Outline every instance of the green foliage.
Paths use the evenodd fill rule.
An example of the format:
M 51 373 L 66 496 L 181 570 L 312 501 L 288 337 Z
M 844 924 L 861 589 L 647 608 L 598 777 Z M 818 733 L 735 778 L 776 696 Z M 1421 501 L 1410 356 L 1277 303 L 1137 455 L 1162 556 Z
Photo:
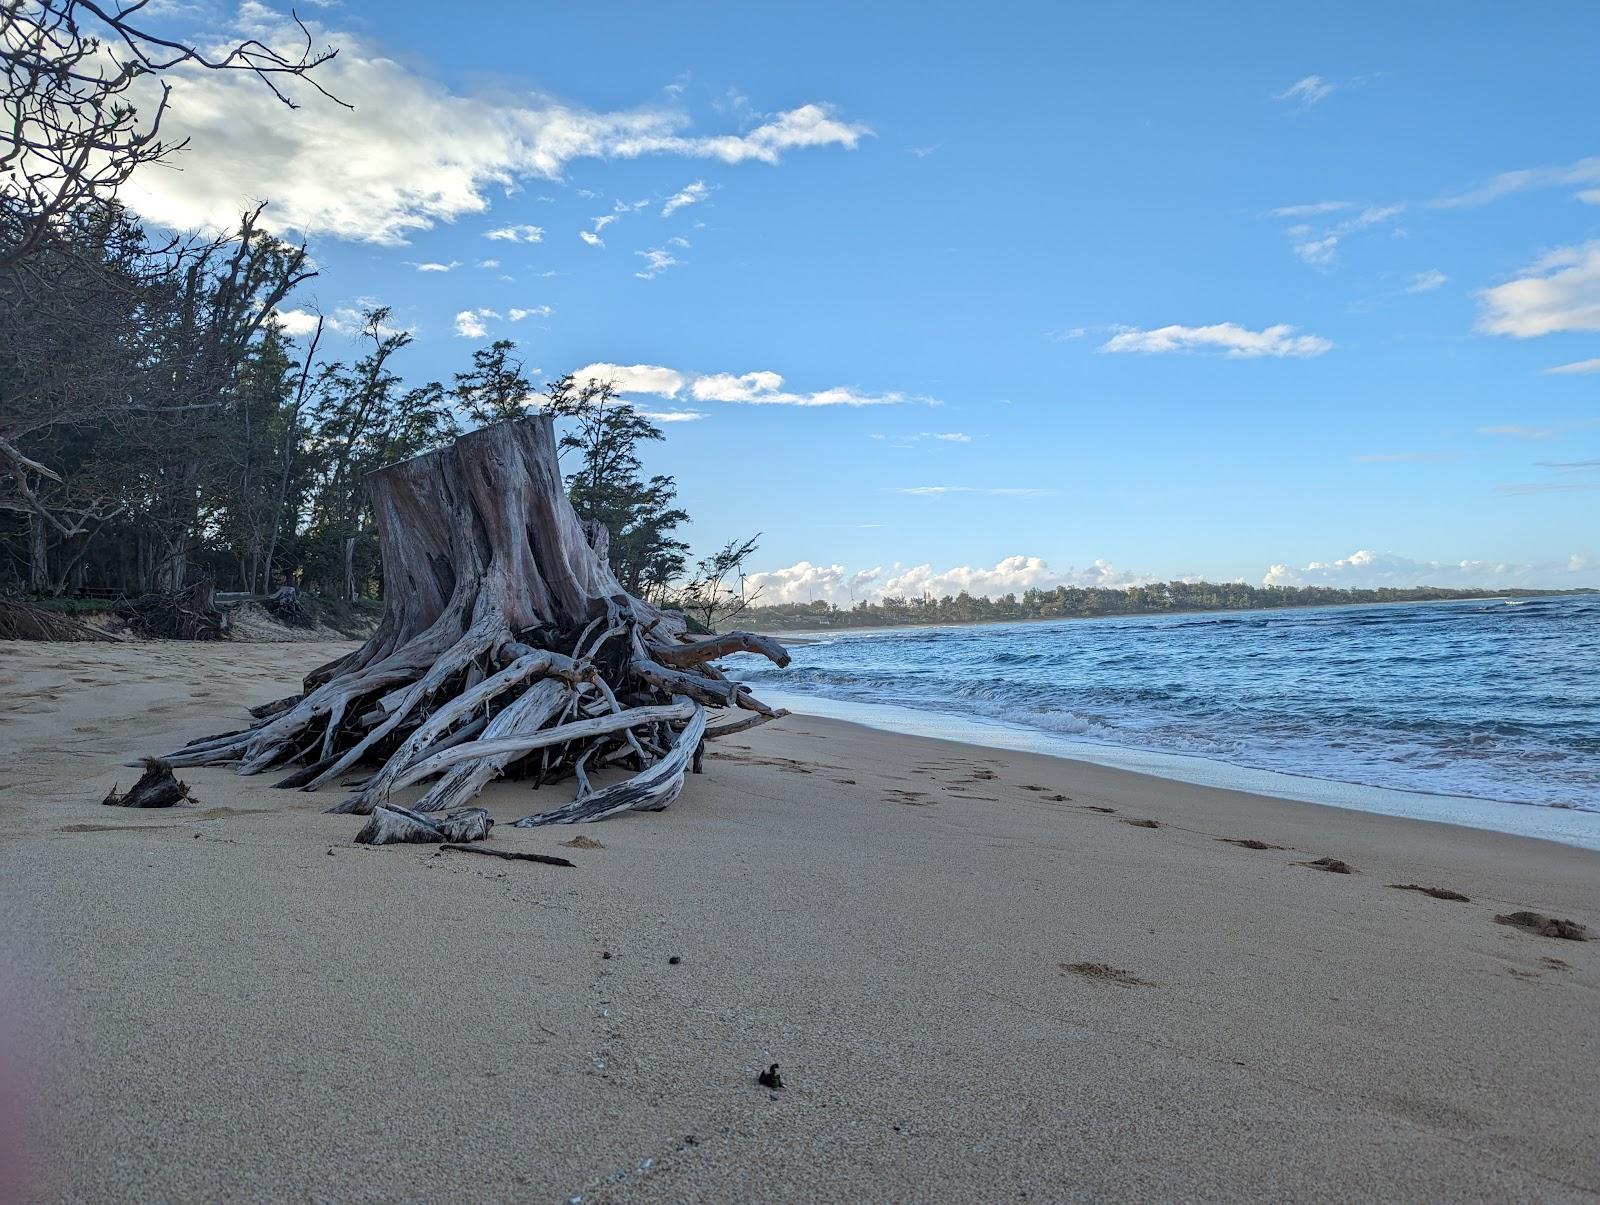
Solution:
M 482 426 L 524 416 L 532 399 L 533 385 L 524 374 L 522 361 L 513 358 L 514 342 L 502 339 L 474 352 L 472 371 L 455 374 L 451 396 L 463 412 L 475 423 Z
M 611 383 L 591 380 L 579 386 L 569 374 L 546 386 L 545 409 L 566 422 L 559 448 L 575 453 L 566 481 L 574 507 L 584 522 L 603 524 L 610 536 L 610 563 L 623 587 L 640 598 L 661 598 L 684 570 L 688 546 L 674 535 L 675 530 L 688 520 L 687 512 L 675 506 L 676 484 L 673 478 L 661 475 L 643 478 L 640 445 L 663 439 L 663 432 L 629 405 L 617 399 Z
M 997 599 L 963 593 L 938 599 L 889 596 L 877 603 L 861 602 L 846 610 L 824 601 L 750 608 L 746 617 L 749 626 L 764 631 L 834 628 L 866 628 L 1221 611 L 1522 596 L 1561 593 L 1556 591 L 1459 589 L 1437 587 L 1346 589 L 1323 587 L 1255 587 L 1244 583 L 1168 582 L 1117 589 L 1098 587 L 1058 587 L 1052 590 L 1027 590 L 1020 599 L 1013 593 Z

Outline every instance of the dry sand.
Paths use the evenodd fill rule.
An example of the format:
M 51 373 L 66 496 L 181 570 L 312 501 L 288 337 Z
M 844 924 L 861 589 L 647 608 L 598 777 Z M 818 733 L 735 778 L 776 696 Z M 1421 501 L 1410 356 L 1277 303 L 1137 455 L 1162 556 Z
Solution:
M 328 795 L 282 792 L 224 770 L 187 772 L 198 806 L 134 815 L 98 805 L 128 757 L 241 723 L 244 707 L 274 697 L 343 646 L 0 646 L 0 1032 L 24 1057 L 24 1200 L 583 1200 L 1593 1199 L 1600 1189 L 1600 943 L 1556 940 L 1495 923 L 1496 914 L 1527 908 L 1600 926 L 1600 854 L 1541 842 L 1178 784 L 1078 763 L 893 735 L 800 716 L 724 742 L 673 809 L 574 829 L 494 830 L 498 846 L 569 855 L 573 870 L 406 847 L 354 847 L 355 818 L 321 814 Z M 502 822 L 565 798 L 502 782 L 484 800 Z M 1465 904 L 1392 888 L 1393 883 L 1446 887 L 1472 897 Z M 767 1063 L 781 1063 L 781 1092 L 754 1083 Z M 1349 862 L 1353 875 L 1300 865 L 1325 856 Z M 604 848 L 562 848 L 581 833 Z

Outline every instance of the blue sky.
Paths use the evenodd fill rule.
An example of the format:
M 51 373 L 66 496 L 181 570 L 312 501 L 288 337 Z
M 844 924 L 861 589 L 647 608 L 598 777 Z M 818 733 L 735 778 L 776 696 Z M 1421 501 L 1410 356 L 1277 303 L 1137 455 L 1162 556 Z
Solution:
M 542 376 L 607 364 L 642 410 L 674 417 L 648 467 L 677 475 L 699 549 L 759 530 L 768 597 L 799 599 L 1190 576 L 1290 582 L 1600 585 L 1600 147 L 1591 115 L 1600 110 L 1600 7 L 1541 5 L 1536 20 L 1496 5 L 1346 5 L 1313 13 L 1278 4 L 567 5 L 347 3 L 302 12 L 341 52 L 327 78 L 355 112 L 309 97 L 291 114 L 241 80 L 181 80 L 172 127 L 193 137 L 179 172 L 146 173 L 132 200 L 157 222 L 219 221 L 251 195 L 309 243 L 323 274 L 290 305 L 346 321 L 365 299 L 382 300 L 417 338 L 400 367 L 410 379 L 449 379 L 488 338 L 511 337 Z M 260 5 L 214 10 L 168 1 L 173 28 L 281 28 L 282 17 Z

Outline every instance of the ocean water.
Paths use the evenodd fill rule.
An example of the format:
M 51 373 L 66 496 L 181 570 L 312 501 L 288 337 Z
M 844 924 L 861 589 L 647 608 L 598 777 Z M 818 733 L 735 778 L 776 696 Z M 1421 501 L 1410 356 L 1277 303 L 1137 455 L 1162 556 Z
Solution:
M 1209 763 L 1211 781 L 1228 781 L 1215 767 L 1234 767 L 1388 791 L 1600 814 L 1600 595 L 1055 621 L 984 626 L 840 632 L 792 647 L 793 665 L 782 670 L 749 656 L 731 660 L 730 668 L 759 693 L 881 707 L 884 714 L 937 716 L 949 721 L 972 720 L 966 738 L 981 743 L 996 726 L 1033 734 L 1032 746 L 1066 753 L 1135 751 Z M 1549 827 L 1507 811 L 1496 827 L 1545 834 Z M 1580 830 L 1600 825 L 1572 814 Z

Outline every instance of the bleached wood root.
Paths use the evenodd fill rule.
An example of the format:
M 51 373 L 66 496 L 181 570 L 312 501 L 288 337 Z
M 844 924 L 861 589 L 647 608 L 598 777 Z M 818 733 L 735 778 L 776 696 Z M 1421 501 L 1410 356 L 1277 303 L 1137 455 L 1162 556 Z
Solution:
M 376 816 L 376 810 L 423 819 L 460 808 L 500 775 L 535 777 L 539 785 L 575 778 L 582 819 L 672 802 L 707 730 L 706 708 L 735 707 L 765 719 L 778 715 L 716 669 L 713 658 L 745 651 L 787 665 L 788 655 L 776 640 L 748 632 L 689 639 L 683 617 L 629 596 L 608 566 L 605 532 L 582 524 L 565 495 L 552 420 L 539 416 L 495 425 L 464 436 L 448 447 L 378 471 L 367 478 L 383 556 L 385 614 L 366 645 L 307 674 L 302 692 L 255 709 L 253 727 L 190 743 L 167 758 L 173 767 L 230 764 L 242 775 L 289 766 L 277 785 L 312 790 L 360 771 L 353 791 L 331 810 Z M 620 760 L 637 772 L 628 782 L 595 790 L 590 775 Z M 423 797 L 396 813 L 393 794 L 432 779 Z
M 612 785 L 553 810 L 528 816 L 514 822 L 513 827 L 532 827 L 600 820 L 629 810 L 662 810 L 676 800 L 682 792 L 686 773 L 705 733 L 705 711 L 697 706 L 689 723 L 675 737 L 673 746 L 663 758 L 631 779 Z

